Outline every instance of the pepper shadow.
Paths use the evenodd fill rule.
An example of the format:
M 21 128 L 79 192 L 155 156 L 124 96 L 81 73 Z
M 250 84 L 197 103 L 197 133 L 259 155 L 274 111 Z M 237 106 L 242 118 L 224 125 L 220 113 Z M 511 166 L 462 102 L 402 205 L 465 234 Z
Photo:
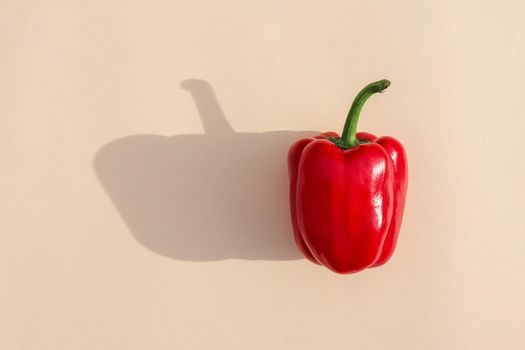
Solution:
M 212 261 L 232 258 L 252 260 L 292 260 L 302 258 L 294 243 L 289 217 L 288 194 L 288 181 L 286 157 L 289 146 L 298 138 L 313 135 L 314 132 L 281 131 L 262 133 L 236 133 L 228 122 L 209 83 L 203 80 L 192 79 L 181 82 L 181 87 L 190 92 L 194 100 L 205 130 L 205 134 L 180 135 L 169 137 L 158 135 L 132 135 L 115 140 L 103 146 L 94 157 L 94 169 L 100 181 L 135 238 L 145 247 L 167 257 L 189 261 Z

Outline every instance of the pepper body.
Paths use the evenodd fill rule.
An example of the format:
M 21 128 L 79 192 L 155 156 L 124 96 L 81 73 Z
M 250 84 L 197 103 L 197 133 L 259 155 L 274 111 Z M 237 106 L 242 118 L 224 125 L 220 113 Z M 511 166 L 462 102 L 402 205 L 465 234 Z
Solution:
M 301 139 L 292 145 L 288 154 L 288 165 L 290 181 L 290 211 L 295 240 L 298 247 L 306 258 L 315 263 L 323 265 L 336 273 L 354 273 L 370 267 L 383 265 L 391 256 L 396 245 L 404 209 L 407 186 L 407 167 L 406 154 L 402 145 L 392 137 L 387 136 L 378 138 L 368 133 L 348 132 L 349 118 L 356 118 L 356 109 L 352 108 L 342 138 L 330 131 L 315 137 Z M 382 86 L 373 86 L 375 93 L 384 90 L 385 82 Z M 363 96 L 355 98 L 363 106 Z M 364 95 L 365 100 L 372 94 Z

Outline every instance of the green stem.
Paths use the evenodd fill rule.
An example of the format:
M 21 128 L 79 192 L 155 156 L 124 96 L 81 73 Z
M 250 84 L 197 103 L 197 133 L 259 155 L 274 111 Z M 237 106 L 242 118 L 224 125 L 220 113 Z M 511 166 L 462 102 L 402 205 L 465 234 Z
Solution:
M 344 149 L 352 148 L 360 143 L 356 137 L 357 125 L 360 113 L 363 106 L 369 97 L 376 93 L 380 93 L 390 85 L 390 81 L 385 79 L 371 83 L 361 90 L 354 99 L 346 120 L 341 138 L 337 140 L 336 145 Z

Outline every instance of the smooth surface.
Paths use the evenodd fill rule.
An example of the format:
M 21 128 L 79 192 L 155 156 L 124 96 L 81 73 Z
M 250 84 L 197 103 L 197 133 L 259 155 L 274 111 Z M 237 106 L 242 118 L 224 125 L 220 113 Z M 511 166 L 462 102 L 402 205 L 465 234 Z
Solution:
M 342 138 L 336 132 L 326 132 L 314 137 L 300 139 L 291 146 L 288 153 L 288 168 L 290 183 L 290 218 L 297 247 L 308 260 L 324 266 L 337 273 L 355 273 L 372 266 L 380 266 L 387 262 L 394 252 L 404 211 L 408 176 L 406 154 L 401 144 L 392 137 L 388 136 L 379 139 L 374 135 L 364 132 L 352 135 L 351 139 L 358 139 L 359 143 L 350 148 L 339 144 Z
M 297 187 L 297 211 L 298 225 L 303 238 L 315 259 L 325 266 L 339 273 L 348 273 L 357 272 L 371 266 L 378 258 L 391 221 L 394 201 L 393 192 L 393 165 L 386 151 L 379 144 L 369 143 L 343 151 L 331 141 L 322 139 L 311 142 L 303 151 L 299 165 Z M 351 178 L 352 171 L 357 175 Z
M 523 349 L 525 316 L 525 169 L 523 147 L 525 99 L 525 4 L 521 1 L 308 1 L 237 2 L 218 1 L 0 1 L 0 349 L 337 349 Z M 289 224 L 286 153 L 294 139 L 326 130 L 339 131 L 356 91 L 369 82 L 385 77 L 393 82 L 388 91 L 363 108 L 358 129 L 399 138 L 410 157 L 410 185 L 401 235 L 394 257 L 385 266 L 349 276 L 336 275 L 305 260 L 295 248 Z
M 381 253 L 379 257 L 373 266 L 381 266 L 389 261 L 395 250 L 404 214 L 404 210 L 406 203 L 407 190 L 410 176 L 409 173 L 407 156 L 404 148 L 398 140 L 390 136 L 384 136 L 375 141 L 383 147 L 393 161 L 394 175 L 393 191 L 394 201 L 392 216 L 387 235 L 385 239 Z

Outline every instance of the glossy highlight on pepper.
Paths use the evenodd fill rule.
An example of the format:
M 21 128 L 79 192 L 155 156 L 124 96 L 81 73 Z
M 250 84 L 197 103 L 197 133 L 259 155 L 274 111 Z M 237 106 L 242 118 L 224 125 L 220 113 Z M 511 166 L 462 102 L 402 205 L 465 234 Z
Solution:
M 387 80 L 381 80 L 368 85 L 356 96 L 348 114 L 341 136 L 333 132 L 327 132 L 314 137 L 301 139 L 292 145 L 288 153 L 288 166 L 290 182 L 290 209 L 293 232 L 297 246 L 308 260 L 324 266 L 337 273 L 354 273 L 370 267 L 380 266 L 388 261 L 395 249 L 404 211 L 407 188 L 408 170 L 405 150 L 399 141 L 389 136 L 377 137 L 367 132 L 357 132 L 357 124 L 362 107 L 369 97 L 386 89 L 391 83 Z

